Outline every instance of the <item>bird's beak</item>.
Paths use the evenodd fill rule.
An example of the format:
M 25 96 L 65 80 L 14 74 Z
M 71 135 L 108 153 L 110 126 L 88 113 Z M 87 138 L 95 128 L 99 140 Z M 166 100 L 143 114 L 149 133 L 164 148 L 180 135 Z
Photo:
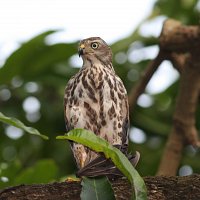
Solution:
M 84 43 L 83 45 L 82 43 L 79 47 L 78 51 L 79 57 L 82 55 L 83 55 L 85 47 Z

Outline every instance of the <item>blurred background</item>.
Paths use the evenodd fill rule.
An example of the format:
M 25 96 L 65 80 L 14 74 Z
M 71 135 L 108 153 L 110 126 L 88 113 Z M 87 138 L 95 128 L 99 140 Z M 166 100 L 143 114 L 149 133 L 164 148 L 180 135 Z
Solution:
M 113 60 L 116 72 L 120 76 L 129 92 L 134 85 L 139 79 L 142 72 L 151 60 L 155 58 L 159 50 L 158 39 L 164 20 L 168 18 L 174 18 L 185 24 L 199 24 L 200 0 L 137 0 L 101 1 L 87 0 L 83 1 L 45 0 L 41 1 L 37 0 L 20 0 L 14 1 L 8 0 L 0 2 L 0 111 L 8 116 L 16 117 L 27 125 L 37 128 L 41 133 L 49 136 L 50 140 L 46 141 L 39 137 L 30 135 L 17 128 L 0 123 L 0 188 L 23 183 L 41 183 L 63 180 L 68 176 L 75 173 L 76 167 L 68 143 L 64 141 L 56 141 L 55 136 L 65 133 L 65 127 L 63 113 L 63 96 L 65 86 L 70 77 L 76 73 L 83 63 L 77 54 L 77 47 L 79 40 L 92 36 L 100 36 L 110 45 L 113 51 Z M 164 61 L 149 83 L 144 94 L 139 97 L 135 110 L 131 112 L 130 147 L 132 151 L 138 150 L 141 154 L 141 159 L 137 169 L 142 176 L 155 175 L 161 158 L 164 146 L 172 124 L 172 118 L 178 86 L 179 75 L 169 61 Z M 177 175 L 187 175 L 200 172 L 199 158 L 200 152 L 188 145 L 184 152 L 184 157 Z M 200 113 L 197 113 L 197 118 L 200 119 Z M 197 126 L 200 127 L 200 121 L 197 121 Z

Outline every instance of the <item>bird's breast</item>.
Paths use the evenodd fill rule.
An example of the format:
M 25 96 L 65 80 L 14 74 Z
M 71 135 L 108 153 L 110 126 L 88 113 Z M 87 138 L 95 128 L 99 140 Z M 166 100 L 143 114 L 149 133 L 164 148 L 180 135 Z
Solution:
M 119 85 L 118 81 L 114 75 L 108 71 L 104 70 L 100 70 L 96 69 L 88 70 L 84 71 L 81 76 L 78 77 L 79 80 L 75 80 L 74 83 L 76 83 L 76 88 L 74 88 L 73 96 L 71 97 L 73 100 L 71 105 L 71 109 L 69 113 L 69 117 L 75 128 L 84 128 L 92 131 L 103 138 L 104 138 L 113 144 L 121 144 L 121 138 L 119 133 L 123 132 L 122 131 L 122 124 L 123 119 L 121 114 L 121 110 L 123 105 L 120 102 L 118 96 L 119 91 L 121 95 L 125 97 L 125 93 L 122 94 L 119 89 Z

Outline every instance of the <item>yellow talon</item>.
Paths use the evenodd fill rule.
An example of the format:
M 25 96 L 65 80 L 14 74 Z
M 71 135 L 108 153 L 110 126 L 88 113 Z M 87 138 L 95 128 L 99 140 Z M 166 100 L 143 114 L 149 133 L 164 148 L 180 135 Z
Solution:
M 80 182 L 81 179 L 76 177 L 67 177 L 65 181 L 68 182 Z

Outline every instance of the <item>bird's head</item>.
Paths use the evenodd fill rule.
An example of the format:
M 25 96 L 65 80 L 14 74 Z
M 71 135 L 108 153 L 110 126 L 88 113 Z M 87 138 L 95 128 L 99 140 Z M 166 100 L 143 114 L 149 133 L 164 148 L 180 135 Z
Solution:
M 101 61 L 102 62 L 107 63 L 111 63 L 112 61 L 112 53 L 111 49 L 106 43 L 106 42 L 99 37 L 92 37 L 85 39 L 80 42 L 78 50 L 79 56 L 81 56 L 83 60 L 88 59 L 92 60 L 97 59 Z

